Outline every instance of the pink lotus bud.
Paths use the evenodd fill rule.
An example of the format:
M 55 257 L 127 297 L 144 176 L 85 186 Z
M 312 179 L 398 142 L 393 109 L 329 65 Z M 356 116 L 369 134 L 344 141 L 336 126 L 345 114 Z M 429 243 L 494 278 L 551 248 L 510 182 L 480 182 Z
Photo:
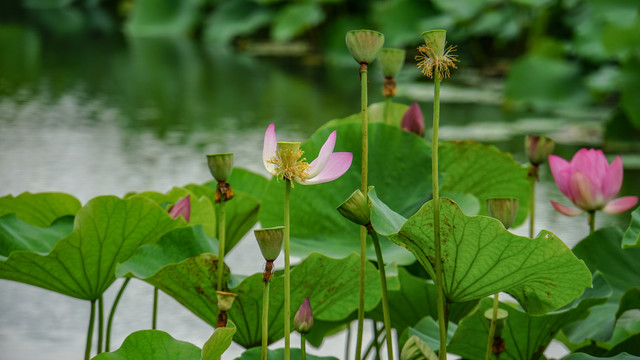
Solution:
M 417 102 L 414 102 L 410 107 L 405 113 L 402 120 L 401 127 L 404 130 L 412 132 L 416 134 L 421 137 L 424 135 L 424 118 L 422 114 L 421 110 Z
M 308 333 L 311 329 L 313 325 L 313 315 L 308 296 L 298 310 L 295 315 L 294 320 L 294 326 L 295 330 L 302 334 Z
M 177 202 L 173 205 L 169 211 L 169 215 L 174 219 L 179 218 L 177 217 L 182 216 L 188 224 L 190 217 L 191 208 L 190 203 L 190 196 L 188 195 Z

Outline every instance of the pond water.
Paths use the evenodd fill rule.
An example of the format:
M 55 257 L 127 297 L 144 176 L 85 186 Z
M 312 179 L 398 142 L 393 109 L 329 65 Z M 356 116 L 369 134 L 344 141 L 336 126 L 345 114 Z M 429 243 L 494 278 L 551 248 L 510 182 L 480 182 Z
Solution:
M 306 58 L 284 59 L 261 58 L 203 46 L 188 39 L 127 39 L 118 35 L 47 33 L 34 28 L 17 25 L 2 27 L 0 47 L 0 196 L 25 192 L 59 191 L 73 194 L 84 203 L 95 196 L 109 194 L 121 196 L 130 191 L 167 191 L 173 186 L 205 182 L 211 179 L 205 160 L 206 153 L 234 152 L 236 165 L 266 175 L 261 162 L 262 139 L 268 123 L 275 122 L 283 138 L 304 140 L 328 120 L 344 117 L 358 111 L 359 91 L 357 67 L 325 67 L 304 64 Z M 480 88 L 468 87 L 478 76 L 462 67 L 456 75 L 468 82 L 443 86 L 442 137 L 449 140 L 469 138 L 493 143 L 525 163 L 522 151 L 523 135 L 531 131 L 554 135 L 559 143 L 555 152 L 568 159 L 581 146 L 602 146 L 602 130 L 607 111 L 588 111 L 588 119 L 574 114 L 541 114 L 505 111 L 496 104 L 500 91 L 500 82 L 486 80 Z M 46 357 L 53 360 L 80 359 L 83 354 L 89 303 L 30 286 L 0 279 L 0 352 L 4 359 L 22 360 Z M 548 199 L 563 199 L 545 167 L 538 188 L 536 228 L 555 232 L 571 246 L 587 234 L 586 217 L 567 218 L 552 211 Z M 112 349 L 118 348 L 128 333 L 151 326 L 152 287 L 143 282 L 132 281 L 120 304 L 113 328 Z M 179 339 L 201 346 L 213 329 L 167 296 L 160 296 L 159 328 Z M 401 95 L 397 102 L 419 101 L 425 115 L 430 115 L 429 86 L 415 81 L 419 75 L 412 64 L 408 64 L 399 80 Z M 261 271 L 262 260 L 251 238 L 246 237 L 227 257 L 233 272 L 246 275 Z M 322 348 L 309 351 L 343 358 L 344 333 L 327 340 Z M 640 195 L 640 170 L 626 169 L 622 195 Z M 372 102 L 382 100 L 380 70 L 373 66 L 370 90 Z M 598 216 L 598 226 L 613 225 L 626 229 L 629 213 L 618 216 Z M 109 305 L 120 285 L 118 280 L 104 296 Z M 233 344 L 228 357 L 240 354 L 242 350 Z M 517 234 L 528 234 L 526 224 L 514 230 Z M 624 156 L 634 162 L 634 155 Z

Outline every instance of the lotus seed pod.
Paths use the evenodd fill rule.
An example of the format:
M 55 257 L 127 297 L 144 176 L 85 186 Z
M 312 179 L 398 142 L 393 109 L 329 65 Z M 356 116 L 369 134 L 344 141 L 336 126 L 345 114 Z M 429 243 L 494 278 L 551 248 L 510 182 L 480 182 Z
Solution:
M 349 51 L 356 61 L 361 64 L 371 64 L 377 57 L 384 43 L 384 35 L 379 32 L 371 30 L 352 30 L 347 32 L 346 37 L 346 44 Z
M 229 177 L 233 168 L 233 153 L 223 153 L 219 154 L 207 155 L 209 169 L 214 178 L 219 182 L 226 181 Z
M 350 197 L 341 204 L 337 209 L 344 217 L 359 225 L 366 226 L 370 221 L 370 217 L 371 209 L 368 200 L 361 191 L 362 190 L 358 189 L 352 193 Z
M 488 211 L 490 216 L 497 219 L 501 221 L 505 228 L 508 229 L 513 223 L 516 217 L 518 211 L 519 205 L 518 199 L 512 198 L 491 198 L 487 200 L 487 205 Z
M 402 68 L 404 64 L 406 55 L 406 51 L 402 49 L 388 48 L 383 48 L 380 52 L 378 56 L 381 66 L 384 77 L 396 77 Z
M 445 47 L 446 41 L 446 30 L 430 30 L 422 33 L 423 39 L 430 49 L 429 56 L 433 58 L 439 58 L 444 56 Z
M 228 292 L 220 291 L 216 291 L 216 295 L 218 303 L 218 307 L 220 311 L 224 311 L 225 312 L 230 310 L 236 297 L 238 296 L 237 294 Z
M 532 135 L 530 134 L 525 136 L 525 150 L 527 154 L 529 161 L 535 166 L 545 163 L 545 162 L 548 157 L 552 152 L 554 148 L 554 142 L 551 138 L 544 136 Z
M 507 319 L 509 314 L 507 310 L 501 309 L 499 308 L 497 312 L 495 332 L 494 333 L 494 337 L 500 337 L 504 328 Z M 488 326 L 490 326 L 492 320 L 493 314 L 493 309 L 489 308 L 484 312 L 484 316 Z
M 254 233 L 262 254 L 266 261 L 274 261 L 279 255 L 282 249 L 283 240 L 284 236 L 284 229 L 283 225 L 278 227 L 268 228 L 264 229 L 254 230 Z

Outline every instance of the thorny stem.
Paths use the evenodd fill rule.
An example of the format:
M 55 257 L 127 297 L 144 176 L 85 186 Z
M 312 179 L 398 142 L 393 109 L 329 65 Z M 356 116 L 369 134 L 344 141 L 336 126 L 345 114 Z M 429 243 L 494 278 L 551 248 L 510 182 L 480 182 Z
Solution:
M 157 325 L 157 316 L 158 302 L 158 298 L 159 292 L 158 288 L 154 286 L 153 308 L 152 317 L 152 329 L 156 331 Z
M 285 350 L 285 360 L 290 360 L 290 290 L 290 211 L 290 203 L 291 181 L 290 179 L 285 179 L 284 219 L 284 259 L 285 263 L 284 272 L 284 328 Z
M 220 200 L 219 211 L 219 241 L 218 266 L 217 283 L 217 290 L 222 292 L 223 288 L 223 277 L 224 263 L 225 247 L 225 243 L 226 233 L 225 235 L 226 221 L 225 223 L 226 212 L 225 205 L 226 201 L 225 199 L 226 195 L 222 195 Z
M 131 279 L 129 276 L 124 281 L 115 299 L 110 312 L 108 319 L 106 331 L 105 351 L 108 352 L 110 349 L 110 340 L 111 330 L 113 319 L 115 314 L 116 308 L 125 289 Z
M 368 64 L 362 63 L 360 67 L 361 91 L 362 139 L 362 160 L 361 183 L 361 190 L 366 199 L 367 193 L 368 161 L 368 123 L 367 108 L 368 104 L 367 91 L 367 70 Z M 359 294 L 358 317 L 358 329 L 356 347 L 356 360 L 361 360 L 362 345 L 363 339 L 364 313 L 365 281 L 365 266 L 367 261 L 366 256 L 366 240 L 367 230 L 365 226 L 361 226 L 360 237 L 360 273 Z
M 269 301 L 270 281 L 265 281 L 263 289 L 263 298 L 262 321 L 262 343 L 261 360 L 267 360 L 268 331 L 268 319 Z
M 590 232 L 590 234 L 593 234 L 595 230 L 595 210 L 589 210 L 588 213 L 588 220 Z
M 376 255 L 380 277 L 382 292 L 382 302 L 384 325 L 386 334 L 387 350 L 389 360 L 393 360 L 393 348 L 392 343 L 390 315 L 388 298 L 387 293 L 386 274 L 383 257 L 377 233 L 371 228 L 369 228 L 369 233 L 372 239 Z
M 535 234 L 534 230 L 535 208 L 535 191 L 537 175 L 537 169 L 536 167 L 532 166 L 530 173 L 530 192 L 531 192 L 530 197 L 530 225 L 529 238 L 533 238 Z M 535 171 L 536 173 L 531 173 L 531 172 Z
M 96 300 L 92 300 L 91 303 L 91 308 L 89 324 L 87 332 L 87 337 L 85 349 L 85 354 L 84 358 L 85 360 L 89 360 L 90 358 L 91 351 L 91 347 L 95 317 L 95 306 Z
M 441 254 L 440 231 L 439 197 L 438 178 L 438 138 L 440 99 L 440 74 L 437 68 L 434 71 L 434 99 L 433 122 L 432 151 L 432 172 L 433 196 L 434 228 L 435 258 L 437 301 L 437 307 L 439 324 L 440 336 L 439 359 L 446 360 L 447 328 L 444 311 L 444 303 L 443 280 Z
M 493 347 L 495 331 L 497 320 L 498 309 L 499 301 L 499 293 L 495 293 L 493 301 L 493 308 L 491 321 L 490 325 L 488 338 L 487 345 L 485 360 L 489 360 L 491 357 Z
M 102 351 L 103 340 L 104 318 L 104 305 L 103 296 L 100 296 L 98 300 L 98 335 L 97 352 L 99 355 Z

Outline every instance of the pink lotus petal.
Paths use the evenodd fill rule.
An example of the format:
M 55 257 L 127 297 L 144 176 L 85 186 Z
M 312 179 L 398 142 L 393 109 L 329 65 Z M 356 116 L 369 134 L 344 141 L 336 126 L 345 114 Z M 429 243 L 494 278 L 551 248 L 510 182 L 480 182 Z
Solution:
M 549 155 L 548 159 L 550 168 L 555 181 L 558 187 L 563 194 L 571 199 L 571 192 L 569 187 L 570 183 L 571 173 L 571 166 L 569 162 L 560 157 L 553 155 Z
M 608 168 L 607 172 L 604 174 L 601 186 L 601 190 L 603 194 L 605 201 L 609 201 L 615 197 L 620 190 L 622 184 L 623 178 L 623 166 L 621 157 L 617 156 L 612 163 Z
M 636 205 L 639 199 L 635 196 L 625 196 L 614 200 L 608 203 L 602 210 L 604 212 L 610 214 L 617 214 L 625 211 L 630 209 Z
M 311 162 L 309 169 L 309 173 L 308 177 L 313 178 L 317 176 L 324 168 L 329 160 L 335 146 L 336 138 L 336 131 L 334 130 L 329 136 L 323 145 L 319 153 L 317 158 Z
M 175 203 L 171 208 L 169 214 L 174 220 L 180 216 L 182 216 L 186 221 L 188 223 L 190 219 L 191 206 L 190 201 L 190 197 L 188 194 L 187 196 Z
M 606 157 L 601 150 L 589 149 L 582 148 L 575 154 L 570 163 L 572 168 L 581 170 L 589 179 L 592 184 L 598 189 L 602 189 L 602 180 L 606 174 L 609 167 Z
M 268 161 L 276 156 L 277 146 L 277 139 L 275 131 L 275 127 L 273 123 L 268 126 L 268 127 L 265 133 L 263 149 L 263 162 L 266 169 L 269 173 L 274 174 L 276 169 L 276 165 L 268 162 Z
M 604 204 L 604 200 L 599 189 L 595 187 L 588 176 L 582 170 L 574 170 L 569 183 L 569 190 L 572 195 L 568 197 L 576 206 L 584 210 L 593 210 L 601 208 Z
M 304 185 L 309 185 L 322 183 L 332 181 L 340 177 L 348 170 L 352 163 L 353 155 L 347 152 L 335 152 L 337 153 L 332 153 L 326 165 L 318 175 L 312 178 L 309 178 L 305 181 L 297 181 Z
M 401 128 L 407 131 L 412 132 L 422 137 L 424 133 L 424 118 L 420 108 L 417 102 L 413 102 L 413 103 L 403 116 L 401 124 Z
M 576 216 L 582 214 L 583 212 L 582 210 L 575 208 L 571 208 L 555 202 L 551 201 L 552 204 L 555 210 L 567 216 Z

